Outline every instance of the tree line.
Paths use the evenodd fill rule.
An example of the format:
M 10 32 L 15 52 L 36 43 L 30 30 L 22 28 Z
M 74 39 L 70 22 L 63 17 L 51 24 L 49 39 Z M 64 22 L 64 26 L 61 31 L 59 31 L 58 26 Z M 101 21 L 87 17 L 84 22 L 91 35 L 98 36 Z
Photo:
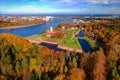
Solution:
M 17 36 L 9 34 L 0 34 L 0 80 L 48 80 L 119 80 L 120 78 L 120 35 L 119 31 L 115 29 L 110 29 L 113 27 L 105 26 L 109 23 L 98 23 L 100 24 L 94 23 L 90 23 L 92 24 L 81 24 L 85 29 L 85 35 L 87 36 L 91 36 L 94 41 L 95 39 L 97 44 L 98 43 L 99 48 L 98 50 L 91 53 L 78 53 L 66 51 L 57 51 L 51 50 L 43 46 L 39 46 L 34 44 L 29 43 L 29 41 Z M 94 35 L 89 35 L 92 34 Z

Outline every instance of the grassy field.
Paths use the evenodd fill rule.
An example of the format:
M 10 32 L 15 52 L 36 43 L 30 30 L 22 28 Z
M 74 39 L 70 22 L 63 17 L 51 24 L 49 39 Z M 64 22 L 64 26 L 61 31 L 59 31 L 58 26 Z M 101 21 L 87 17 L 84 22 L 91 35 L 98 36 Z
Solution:
M 78 31 L 79 30 L 65 30 L 65 32 L 67 36 L 64 38 L 53 38 L 47 37 L 42 34 L 40 35 L 35 35 L 27 37 L 25 38 L 35 40 L 37 40 L 38 38 L 42 38 L 40 39 L 50 41 L 57 42 L 59 43 L 57 44 L 64 46 L 72 48 L 79 48 L 77 49 L 81 48 L 81 47 L 77 39 L 77 38 L 74 37 L 74 33 Z
M 41 36 L 37 34 L 35 35 L 31 35 L 33 36 L 24 37 L 27 39 L 35 40 L 39 38 Z
M 91 47 L 93 49 L 97 47 L 97 46 L 94 41 L 85 36 L 86 37 L 79 38 L 82 39 L 86 40 Z
M 61 45 L 74 48 L 81 48 L 81 47 L 77 39 L 78 38 L 73 38 L 75 39 L 71 39 L 67 41 L 63 44 Z

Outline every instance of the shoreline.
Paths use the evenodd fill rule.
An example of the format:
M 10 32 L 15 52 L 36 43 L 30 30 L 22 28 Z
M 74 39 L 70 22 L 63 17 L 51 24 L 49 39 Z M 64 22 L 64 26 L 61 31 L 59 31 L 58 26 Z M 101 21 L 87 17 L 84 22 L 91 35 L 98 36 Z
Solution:
M 39 44 L 44 43 L 53 45 L 57 45 L 58 48 L 62 50 L 68 50 L 68 51 L 81 53 L 83 52 L 82 47 L 81 49 L 75 48 L 64 46 L 61 45 L 56 42 L 54 42 L 43 40 L 39 38 L 37 42 L 37 40 L 25 39 L 28 40 L 30 43 L 35 44 Z
M 0 30 L 7 29 L 13 29 L 20 28 L 33 26 L 43 24 L 48 23 L 46 22 L 44 23 L 33 24 L 27 25 L 15 26 L 5 27 L 1 27 Z

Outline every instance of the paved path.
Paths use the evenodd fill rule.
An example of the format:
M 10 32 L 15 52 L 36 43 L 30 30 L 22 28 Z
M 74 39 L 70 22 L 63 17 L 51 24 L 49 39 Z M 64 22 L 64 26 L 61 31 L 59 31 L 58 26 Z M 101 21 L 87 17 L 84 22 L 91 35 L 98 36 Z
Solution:
M 47 44 L 58 45 L 58 43 L 56 42 L 54 42 L 43 40 L 39 38 L 36 40 L 27 39 L 28 41 L 34 44 L 46 43 Z
M 63 50 L 67 50 L 73 52 L 75 52 L 82 53 L 82 49 L 71 48 L 69 47 L 58 45 L 58 48 Z
M 82 53 L 82 49 L 71 48 L 69 47 L 59 45 L 57 42 L 46 41 L 39 38 L 37 39 L 39 40 L 33 40 L 27 39 L 28 41 L 34 44 L 46 43 L 47 44 L 58 45 L 58 48 L 63 50 L 67 50 L 73 52 L 75 52 Z
M 42 42 L 40 41 L 34 40 L 28 39 L 27 38 L 28 41 L 34 44 L 40 44 Z

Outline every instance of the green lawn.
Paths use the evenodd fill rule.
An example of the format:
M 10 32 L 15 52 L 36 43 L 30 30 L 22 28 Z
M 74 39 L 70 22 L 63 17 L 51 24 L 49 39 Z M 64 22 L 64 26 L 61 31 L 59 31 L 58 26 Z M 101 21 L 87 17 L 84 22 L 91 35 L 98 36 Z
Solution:
M 81 48 L 81 47 L 77 39 L 78 38 L 73 38 L 75 39 L 71 39 L 67 41 L 63 44 L 61 45 L 70 47 L 75 48 Z
M 82 39 L 86 40 L 91 47 L 92 49 L 97 48 L 97 46 L 94 41 L 85 36 L 86 37 L 79 38 Z
M 33 36 L 24 37 L 27 39 L 36 40 L 41 36 L 37 34 L 35 35 L 31 35 Z
M 55 42 L 58 42 L 58 44 L 64 46 L 74 48 L 81 48 L 81 47 L 77 39 L 77 38 L 74 37 L 74 33 L 78 31 L 79 30 L 65 30 L 65 33 L 68 35 L 64 38 L 52 38 L 44 36 L 42 35 L 44 34 L 39 35 L 35 35 L 27 37 L 25 38 L 29 39 L 36 40 L 39 38 L 41 38 L 41 39 Z
M 65 30 L 65 31 L 67 34 L 67 39 L 72 39 L 74 35 L 74 33 L 78 31 L 79 30 Z

